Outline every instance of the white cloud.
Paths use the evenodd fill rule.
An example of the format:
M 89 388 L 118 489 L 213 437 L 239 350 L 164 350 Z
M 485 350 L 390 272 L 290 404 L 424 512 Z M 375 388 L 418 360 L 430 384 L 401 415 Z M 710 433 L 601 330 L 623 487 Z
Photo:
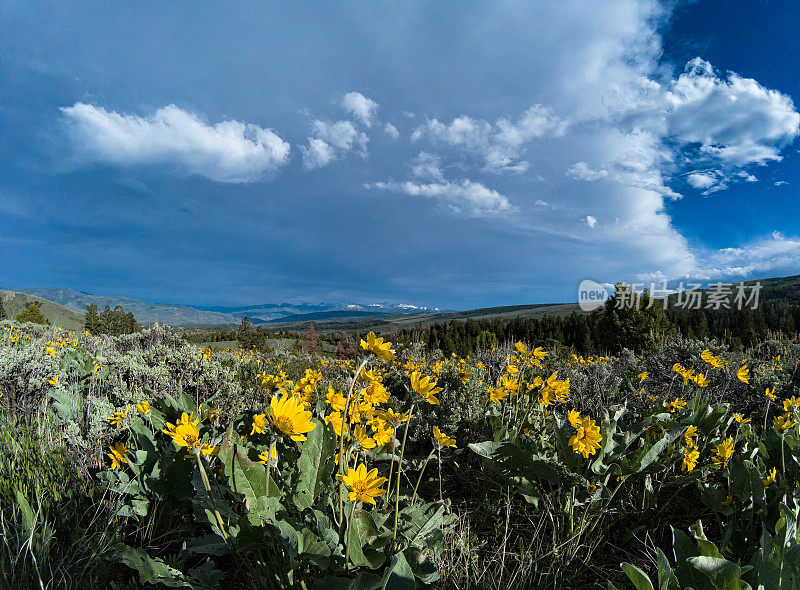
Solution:
M 349 92 L 342 98 L 342 107 L 367 127 L 370 128 L 377 117 L 378 103 L 366 97 L 358 92 Z
M 788 182 L 784 181 L 776 181 L 774 184 L 774 186 L 781 186 L 789 184 Z
M 738 247 L 726 248 L 710 252 L 703 258 L 704 264 L 694 272 L 699 278 L 714 279 L 723 279 L 733 277 L 767 276 L 781 274 L 796 274 L 796 270 L 800 263 L 800 237 L 788 237 L 776 231 L 767 236 L 762 236 Z
M 308 170 L 325 166 L 334 160 L 354 150 L 363 157 L 367 156 L 366 146 L 368 139 L 365 133 L 358 131 L 351 121 L 341 121 L 333 123 L 315 119 L 312 123 L 312 136 L 308 138 L 309 145 L 300 147 L 304 165 Z
M 552 137 L 560 137 L 564 135 L 568 122 L 556 116 L 550 107 L 537 104 L 524 111 L 514 122 L 503 116 L 493 124 L 487 121 L 466 116 L 456 117 L 448 125 L 434 118 L 417 127 L 411 137 L 412 141 L 418 141 L 426 137 L 438 142 L 461 148 L 481 156 L 484 160 L 485 169 L 491 171 L 507 171 L 521 173 L 529 169 L 530 163 L 522 159 L 528 143 L 537 138 Z
M 705 172 L 696 172 L 692 173 L 687 176 L 687 181 L 693 188 L 706 190 L 709 189 L 715 189 L 720 181 L 719 175 L 714 171 L 709 171 Z
M 404 182 L 378 182 L 370 184 L 365 184 L 365 188 L 391 191 L 413 196 L 418 196 L 439 199 L 443 200 L 455 213 L 476 217 L 485 217 L 512 212 L 516 210 L 504 195 L 479 183 L 464 179 L 460 183 L 447 181 L 422 184 L 408 181 Z
M 586 222 L 588 226 L 589 227 L 593 229 L 596 225 L 597 224 L 597 220 L 594 216 L 588 215 L 587 215 L 585 219 Z
M 780 150 L 793 141 L 800 132 L 800 114 L 796 112 L 790 97 L 777 91 L 767 89 L 754 80 L 730 72 L 725 80 L 716 75 L 711 64 L 700 58 L 695 58 L 686 64 L 685 70 L 672 84 L 666 95 L 668 136 L 684 144 L 698 144 L 700 152 L 727 165 L 740 166 L 765 163 L 770 160 L 781 160 Z
M 440 157 L 434 155 L 426 152 L 420 152 L 416 158 L 411 161 L 412 172 L 415 177 L 422 179 L 443 180 L 443 174 L 441 168 L 441 161 Z
M 334 148 L 324 141 L 317 138 L 309 138 L 309 146 L 300 146 L 304 164 L 308 169 L 312 169 L 327 166 L 335 157 L 335 152 Z
M 271 130 L 233 120 L 212 124 L 205 123 L 196 115 L 172 105 L 160 108 L 151 116 L 125 115 L 96 106 L 79 102 L 72 106 L 61 108 L 77 159 L 84 163 L 95 162 L 126 166 L 133 165 L 168 165 L 180 174 L 199 175 L 220 182 L 240 183 L 260 180 L 264 175 L 287 163 L 291 146 Z
M 384 131 L 393 139 L 398 139 L 400 134 L 397 128 L 391 123 L 387 122 L 384 127 Z

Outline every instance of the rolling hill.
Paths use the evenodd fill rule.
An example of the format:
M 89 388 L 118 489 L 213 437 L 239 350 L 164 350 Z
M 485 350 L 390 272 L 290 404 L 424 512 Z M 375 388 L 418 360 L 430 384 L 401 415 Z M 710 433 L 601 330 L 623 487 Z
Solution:
M 46 319 L 54 326 L 63 328 L 69 330 L 83 330 L 84 322 L 84 315 L 69 309 L 66 307 L 41 297 L 25 293 L 5 290 L 0 290 L 0 297 L 2 297 L 3 305 L 9 318 L 12 318 L 24 308 L 26 303 L 33 301 L 41 301 L 41 310 Z

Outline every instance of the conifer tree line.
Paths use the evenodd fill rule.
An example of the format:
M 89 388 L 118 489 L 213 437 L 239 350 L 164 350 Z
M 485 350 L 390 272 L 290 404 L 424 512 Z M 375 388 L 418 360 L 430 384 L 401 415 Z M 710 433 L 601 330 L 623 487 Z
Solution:
M 403 343 L 421 342 L 430 350 L 440 349 L 445 355 L 455 354 L 465 356 L 494 345 L 520 340 L 550 347 L 563 345 L 582 355 L 615 353 L 625 348 L 637 351 L 644 351 L 655 347 L 669 338 L 705 339 L 712 338 L 727 344 L 734 350 L 742 350 L 770 338 L 796 338 L 800 333 L 800 304 L 780 301 L 764 301 L 755 309 L 683 309 L 669 306 L 666 311 L 658 304 L 649 307 L 649 296 L 645 293 L 639 308 L 617 308 L 617 299 L 610 299 L 602 308 L 590 313 L 573 313 L 567 316 L 548 316 L 536 318 L 458 320 L 401 330 L 397 339 Z

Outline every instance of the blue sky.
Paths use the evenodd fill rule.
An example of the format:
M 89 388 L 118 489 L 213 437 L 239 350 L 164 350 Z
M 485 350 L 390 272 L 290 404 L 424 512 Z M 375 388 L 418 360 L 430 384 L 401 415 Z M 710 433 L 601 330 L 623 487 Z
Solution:
M 0 287 L 11 288 L 57 286 L 153 301 L 202 304 L 387 301 L 454 308 L 574 300 L 579 281 L 735 280 L 800 273 L 800 128 L 800 43 L 800 5 L 794 2 L 650 3 L 637 1 L 608 2 L 478 3 L 349 3 L 167 4 L 3 3 L 0 81 Z

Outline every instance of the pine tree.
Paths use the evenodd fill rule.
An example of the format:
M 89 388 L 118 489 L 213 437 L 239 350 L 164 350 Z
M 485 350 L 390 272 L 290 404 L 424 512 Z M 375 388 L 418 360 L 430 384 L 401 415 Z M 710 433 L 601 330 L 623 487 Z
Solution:
M 18 313 L 15 317 L 14 320 L 21 323 L 30 322 L 45 325 L 49 325 L 49 322 L 41 312 L 41 301 L 32 301 L 25 304 L 25 308 Z
M 101 333 L 101 326 L 96 304 L 86 305 L 84 329 L 92 335 L 96 335 Z

